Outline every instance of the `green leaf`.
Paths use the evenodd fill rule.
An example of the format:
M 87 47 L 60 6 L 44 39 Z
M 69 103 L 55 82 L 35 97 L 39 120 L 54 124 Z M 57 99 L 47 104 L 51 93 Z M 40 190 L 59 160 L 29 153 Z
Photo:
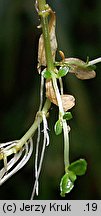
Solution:
M 62 178 L 60 184 L 60 188 L 61 194 L 59 194 L 63 197 L 65 197 L 65 194 L 70 192 L 74 186 L 74 184 L 70 178 L 69 175 L 69 173 L 66 173 Z
M 73 117 L 72 116 L 71 112 L 65 112 L 64 117 L 63 115 L 63 119 L 69 120 Z
M 89 65 L 91 66 L 87 66 L 87 68 L 89 71 L 94 70 L 96 69 L 96 65 Z
M 70 178 L 73 183 L 77 178 L 74 172 L 68 170 L 69 178 Z
M 69 165 L 68 170 L 69 170 L 75 173 L 75 175 L 82 176 L 80 175 L 84 175 L 87 169 L 87 164 L 86 160 L 82 159 L 80 159 L 74 162 Z
M 63 67 L 60 67 L 59 72 L 58 70 L 57 78 L 59 78 L 65 76 L 69 71 L 69 67 L 65 67 L 67 66 Z
M 62 121 L 59 119 L 55 124 L 54 130 L 55 130 L 56 135 L 58 135 L 62 133 L 62 127 L 63 129 Z
M 45 77 L 43 78 L 50 79 L 51 77 L 51 72 L 46 69 L 44 69 L 42 73 L 42 75 Z

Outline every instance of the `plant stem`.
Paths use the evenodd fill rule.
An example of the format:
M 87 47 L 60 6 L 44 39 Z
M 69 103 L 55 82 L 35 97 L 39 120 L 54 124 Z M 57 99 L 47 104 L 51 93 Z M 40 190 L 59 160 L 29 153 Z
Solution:
M 54 66 L 52 56 L 51 50 L 50 39 L 48 25 L 48 20 L 47 15 L 44 14 L 45 10 L 46 2 L 45 0 L 37 0 L 39 11 L 42 13 L 41 18 L 41 23 L 43 34 L 45 50 L 46 57 L 47 67 L 50 71 L 53 71 L 54 70 Z M 38 126 L 40 120 L 40 124 L 42 121 L 42 116 L 41 114 L 39 118 L 39 115 L 37 119 L 37 116 L 34 122 L 30 128 L 25 134 L 18 142 L 16 146 L 13 147 L 7 151 L 6 156 L 8 156 L 20 150 L 22 147 L 27 141 L 32 135 L 33 137 L 33 135 L 36 130 Z M 46 99 L 46 101 L 43 108 L 41 112 L 44 112 L 45 114 L 46 115 L 51 105 L 51 101 L 50 103 L 49 99 Z M 0 161 L 4 157 L 2 153 L 0 153 Z
M 59 107 L 59 111 L 61 115 L 61 119 L 63 117 L 64 113 L 61 97 L 58 87 L 57 82 L 57 80 L 54 74 L 55 68 L 53 61 L 51 48 L 49 31 L 48 22 L 49 8 L 46 3 L 46 0 L 37 0 L 38 8 L 39 11 L 38 11 L 41 18 L 41 23 L 43 36 L 44 42 L 46 59 L 47 65 L 47 69 L 51 72 L 53 85 L 56 95 Z M 28 140 L 29 138 L 33 136 L 35 132 L 38 127 L 38 124 L 42 122 L 43 118 L 42 114 L 43 112 L 46 116 L 51 104 L 51 103 L 48 98 L 46 101 L 42 110 L 40 110 L 39 114 L 36 118 L 34 122 L 30 128 L 20 140 L 18 141 L 16 146 L 10 148 L 6 153 L 6 157 L 10 155 L 19 151 Z M 65 119 L 63 124 L 64 138 L 64 162 L 65 166 L 67 166 L 69 162 L 69 143 L 68 134 L 66 136 L 66 133 L 68 133 L 67 126 Z M 0 153 L 0 160 L 4 158 L 4 157 L 3 153 Z
M 37 0 L 38 6 L 40 11 L 44 11 L 45 10 L 46 0 Z
M 46 99 L 46 101 L 42 110 L 36 118 L 33 124 L 32 125 L 22 138 L 17 142 L 16 146 L 12 147 L 6 151 L 6 157 L 19 151 L 27 141 L 29 138 L 33 136 L 35 132 L 38 127 L 39 122 L 41 123 L 43 119 L 42 115 L 40 114 L 43 113 L 46 115 L 47 115 L 47 113 L 51 105 L 51 103 L 49 99 Z M 1 151 L 0 153 L 0 159 L 1 161 L 4 157 L 4 155 Z
M 52 75 L 52 79 L 53 85 L 56 95 L 59 107 L 60 112 L 63 114 L 64 112 L 62 105 L 61 97 L 58 89 L 56 77 L 55 78 L 54 71 L 55 69 L 53 61 L 51 47 L 50 40 L 49 29 L 48 24 L 48 20 L 47 15 L 44 14 L 46 2 L 45 0 L 38 0 L 37 3 L 38 1 L 38 6 L 41 16 L 41 23 L 43 35 L 44 41 L 45 51 L 46 57 L 47 67 L 49 71 L 50 71 Z
M 56 97 L 58 102 L 60 118 L 62 119 L 63 124 L 63 128 L 64 142 L 64 159 L 65 173 L 69 165 L 69 136 L 68 127 L 66 122 L 67 121 L 63 119 L 64 111 L 62 104 L 61 96 L 58 88 L 56 77 L 53 75 L 52 78 L 54 88 L 56 95 Z
M 34 122 L 30 128 L 26 133 L 19 141 L 19 142 L 16 147 L 17 147 L 17 149 L 21 148 L 28 139 L 32 136 L 33 136 L 33 135 L 37 128 L 39 123 L 41 123 L 43 118 L 41 114 L 41 113 L 45 113 L 43 114 L 47 115 L 47 113 L 51 105 L 51 103 L 49 99 L 46 99 L 46 101 L 42 110 L 39 114 L 38 118 L 37 116 Z
M 63 116 L 64 112 L 62 104 L 61 96 L 58 88 L 56 77 L 54 75 L 52 76 L 53 86 L 55 91 L 56 97 L 58 102 L 59 110 L 62 116 Z
M 66 122 L 64 119 L 63 123 L 63 127 L 64 139 L 64 160 L 65 172 L 66 172 L 69 165 L 69 136 L 68 127 Z
M 53 85 L 57 100 L 58 101 L 59 111 L 61 115 L 62 118 L 64 114 L 64 110 L 63 107 L 60 93 L 58 88 L 57 81 L 57 80 L 54 74 L 55 68 L 54 64 L 53 63 L 51 48 L 50 39 L 48 24 L 48 21 L 47 16 L 46 16 L 42 14 L 41 17 L 41 22 L 43 34 L 45 50 L 47 66 L 47 69 L 51 72 L 52 76 L 52 81 Z M 63 120 L 63 124 L 64 140 L 64 160 L 65 170 L 66 168 L 69 164 L 69 140 L 67 124 L 65 120 Z M 38 5 L 39 9 L 41 12 L 45 10 L 46 1 L 44 0 L 38 0 Z
M 101 57 L 98 58 L 90 61 L 89 61 L 87 65 L 90 66 L 101 62 Z
M 50 38 L 49 34 L 48 19 L 47 14 L 46 16 L 44 12 L 45 12 L 46 1 L 44 0 L 38 0 L 37 3 L 38 1 L 38 6 L 40 12 L 42 12 L 38 14 L 41 16 L 41 23 L 43 35 L 44 40 L 45 52 L 47 65 L 47 69 L 51 71 L 55 70 L 54 69 L 54 66 L 53 61 L 51 49 Z

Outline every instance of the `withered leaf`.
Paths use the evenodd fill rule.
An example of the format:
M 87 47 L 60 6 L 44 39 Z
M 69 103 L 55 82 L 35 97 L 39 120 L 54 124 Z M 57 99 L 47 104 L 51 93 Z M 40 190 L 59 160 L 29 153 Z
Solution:
M 61 96 L 63 107 L 65 112 L 70 109 L 75 105 L 75 100 L 74 96 L 68 94 L 65 94 L 61 95 Z
M 64 62 L 68 64 L 69 67 L 70 65 L 70 69 L 69 71 L 70 73 L 74 73 L 78 79 L 84 80 L 94 78 L 96 75 L 95 71 L 88 67 L 87 68 L 87 63 L 86 63 L 83 61 L 77 58 L 65 58 Z
M 52 10 L 50 11 L 51 15 L 49 23 L 49 31 L 50 39 L 51 49 L 52 53 L 53 61 L 55 61 L 55 57 L 57 48 L 57 43 L 55 31 L 56 23 L 56 16 L 55 14 Z M 45 51 L 44 42 L 43 35 L 42 33 L 39 39 L 38 52 L 38 68 L 41 66 L 46 66 L 46 60 Z
M 58 106 L 58 103 L 55 92 L 54 93 L 54 89 L 52 85 L 52 81 L 50 80 L 46 80 L 46 97 L 50 99 L 49 100 L 53 103 Z M 75 105 L 75 99 L 72 95 L 64 94 L 62 95 L 61 96 L 61 97 L 63 108 L 65 112 L 70 109 Z
M 53 88 L 52 81 L 49 79 L 47 79 L 46 82 L 46 97 L 49 98 L 49 99 L 52 103 L 56 104 L 57 98 L 56 100 L 56 95 Z

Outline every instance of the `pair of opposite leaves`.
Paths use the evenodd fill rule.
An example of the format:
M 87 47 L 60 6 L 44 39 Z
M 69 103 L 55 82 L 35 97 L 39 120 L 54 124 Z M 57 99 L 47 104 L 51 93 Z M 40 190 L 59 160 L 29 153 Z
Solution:
M 68 66 L 69 66 L 69 72 L 75 74 L 77 78 L 84 80 L 85 79 L 90 79 L 95 77 L 95 71 L 87 67 L 87 64 L 83 61 L 79 59 L 75 58 L 64 58 L 62 62 Z M 55 62 L 55 58 L 57 47 L 57 43 L 55 31 L 56 22 L 56 18 L 55 14 L 49 6 L 49 11 L 51 15 L 51 17 L 49 21 L 49 30 L 50 40 L 51 50 L 54 63 Z M 42 33 L 39 39 L 38 56 L 38 68 L 40 68 L 40 66 L 46 66 L 46 58 L 45 51 L 43 34 Z M 46 95 L 50 100 L 53 103 L 57 105 L 58 105 L 57 99 L 52 85 L 52 81 L 50 80 L 46 80 Z M 67 110 L 72 108 L 75 104 L 75 98 L 71 95 L 63 95 L 65 94 L 61 95 L 62 104 L 63 104 L 64 111 L 68 111 Z
M 70 67 L 69 73 L 70 72 L 75 74 L 77 78 L 84 80 L 85 79 L 90 79 L 95 77 L 95 71 L 89 68 L 85 62 L 77 58 L 65 58 L 65 57 L 61 55 L 61 56 L 63 60 L 62 62 L 66 64 L 66 65 Z M 49 22 L 49 31 L 50 41 L 51 49 L 53 60 L 53 62 L 55 62 L 55 58 L 57 47 L 57 43 L 55 31 L 56 23 L 56 16 L 55 14 L 49 6 L 48 11 L 51 16 Z M 38 68 L 40 68 L 40 66 L 46 66 L 46 57 L 45 53 L 44 40 L 43 35 L 42 33 L 39 39 L 38 54 Z

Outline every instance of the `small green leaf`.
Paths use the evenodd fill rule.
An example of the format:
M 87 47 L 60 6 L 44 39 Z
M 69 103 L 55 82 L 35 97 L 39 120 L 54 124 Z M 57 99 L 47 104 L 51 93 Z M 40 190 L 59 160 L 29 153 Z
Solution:
M 72 116 L 71 112 L 65 112 L 64 116 L 63 114 L 63 119 L 69 120 L 73 117 Z
M 91 71 L 91 70 L 95 70 L 96 69 L 96 65 L 89 65 L 91 66 L 87 66 L 87 69 Z
M 80 159 L 74 162 L 69 165 L 68 170 L 69 170 L 75 173 L 75 175 L 82 176 L 80 175 L 84 175 L 87 169 L 87 164 L 86 160 L 82 159 Z
M 51 77 L 51 72 L 46 69 L 44 69 L 42 73 L 42 75 L 45 77 L 43 78 L 50 79 Z
M 60 67 L 59 72 L 58 70 L 57 78 L 59 78 L 65 76 L 69 71 L 69 67 Z
M 69 178 L 70 178 L 73 183 L 77 178 L 74 172 L 68 170 Z
M 65 194 L 70 192 L 74 186 L 74 183 L 72 181 L 69 177 L 69 173 L 66 173 L 62 178 L 60 184 L 60 188 L 61 194 L 59 194 L 63 197 L 65 197 Z
M 55 124 L 54 130 L 55 130 L 56 135 L 58 135 L 62 133 L 62 127 L 63 129 L 62 121 L 59 119 Z

